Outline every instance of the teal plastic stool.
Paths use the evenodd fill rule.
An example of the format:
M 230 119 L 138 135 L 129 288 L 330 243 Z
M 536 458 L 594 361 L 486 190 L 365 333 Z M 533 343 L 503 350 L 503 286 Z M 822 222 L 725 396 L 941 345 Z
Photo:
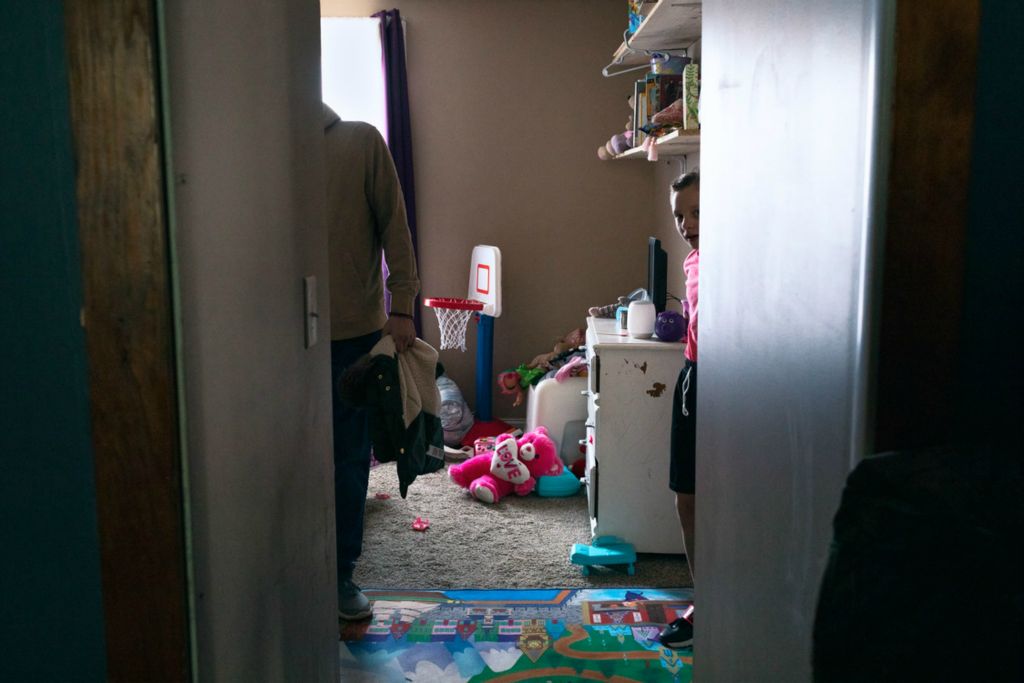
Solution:
M 634 547 L 617 536 L 599 536 L 594 539 L 591 545 L 577 543 L 573 545 L 570 554 L 570 561 L 574 564 L 580 565 L 584 576 L 588 576 L 590 572 L 590 566 L 597 565 L 607 566 L 627 564 L 627 573 L 631 576 L 635 574 L 636 553 Z

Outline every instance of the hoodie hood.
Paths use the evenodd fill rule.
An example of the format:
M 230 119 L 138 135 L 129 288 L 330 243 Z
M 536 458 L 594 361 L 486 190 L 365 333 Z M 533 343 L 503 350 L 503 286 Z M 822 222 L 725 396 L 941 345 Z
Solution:
M 323 129 L 326 131 L 339 121 L 341 120 L 339 115 L 330 108 L 326 103 L 322 103 L 323 119 Z

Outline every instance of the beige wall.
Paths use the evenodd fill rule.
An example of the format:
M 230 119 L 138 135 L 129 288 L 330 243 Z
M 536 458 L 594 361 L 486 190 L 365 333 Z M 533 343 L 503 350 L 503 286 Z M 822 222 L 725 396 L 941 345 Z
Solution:
M 500 246 L 503 257 L 503 315 L 495 324 L 494 367 L 496 373 L 551 350 L 553 339 L 584 323 L 587 307 L 611 302 L 646 282 L 646 236 L 653 233 L 652 217 L 667 214 L 666 199 L 660 189 L 655 196 L 654 164 L 639 162 L 600 162 L 595 149 L 623 128 L 629 112 L 625 99 L 632 89 L 630 76 L 605 79 L 600 72 L 619 43 L 626 24 L 626 3 L 616 0 L 531 0 L 470 2 L 465 0 L 321 0 L 323 16 L 362 16 L 397 6 L 406 22 L 423 292 L 429 296 L 466 296 L 470 252 L 475 243 Z M 466 353 L 443 351 L 440 357 L 475 407 L 474 329 L 471 322 Z M 493 412 L 498 416 L 522 416 L 522 409 L 512 409 L 509 398 L 496 393 Z M 436 345 L 439 339 L 433 311 L 425 309 L 425 339 Z

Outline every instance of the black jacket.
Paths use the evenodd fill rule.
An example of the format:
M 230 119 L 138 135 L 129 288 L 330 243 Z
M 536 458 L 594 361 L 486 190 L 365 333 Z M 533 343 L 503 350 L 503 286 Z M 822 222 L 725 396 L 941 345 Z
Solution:
M 421 411 L 406 429 L 403 414 L 403 396 L 397 355 L 371 353 L 366 355 L 351 366 L 342 377 L 341 393 L 344 400 L 351 405 L 368 409 L 370 416 L 370 434 L 375 458 L 381 462 L 397 462 L 401 498 L 406 498 L 408 488 L 418 475 L 431 473 L 444 467 L 443 430 L 439 416 Z M 443 367 L 438 361 L 434 371 L 435 381 L 443 372 Z

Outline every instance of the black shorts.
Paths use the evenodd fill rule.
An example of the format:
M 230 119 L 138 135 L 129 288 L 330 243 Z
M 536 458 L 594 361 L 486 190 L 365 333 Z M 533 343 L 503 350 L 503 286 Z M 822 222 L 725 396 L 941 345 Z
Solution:
M 669 487 L 677 493 L 691 494 L 695 493 L 695 453 L 696 435 L 695 424 L 697 381 L 697 363 L 686 359 L 676 384 L 674 392 L 671 431 Z

